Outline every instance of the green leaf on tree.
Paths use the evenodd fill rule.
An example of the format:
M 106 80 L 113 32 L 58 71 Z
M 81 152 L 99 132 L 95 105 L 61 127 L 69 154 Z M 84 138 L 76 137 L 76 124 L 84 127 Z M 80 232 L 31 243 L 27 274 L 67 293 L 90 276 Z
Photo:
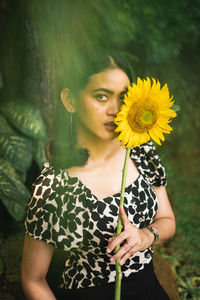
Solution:
M 17 173 L 11 166 L 7 161 L 2 158 L 0 158 L 0 198 L 7 209 L 10 215 L 17 221 L 19 221 L 23 219 L 27 202 L 30 196 L 30 193 L 26 186 L 21 182 Z
M 46 162 L 45 149 L 45 142 L 42 140 L 33 140 L 32 143 L 32 150 L 33 158 L 37 163 L 41 170 L 41 167 L 42 169 L 44 163 Z
M 26 135 L 33 138 L 40 139 L 44 139 L 46 135 L 45 128 L 45 126 L 41 115 L 39 110 L 33 105 L 31 103 L 19 100 L 15 101 L 10 101 L 6 103 L 4 103 L 1 107 L 1 111 L 6 118 L 21 132 Z
M 1 156 L 9 162 L 16 169 L 22 172 L 26 171 L 30 166 L 31 165 L 32 157 L 32 141 L 29 139 L 25 137 L 20 136 L 16 135 L 8 134 L 3 133 L 5 134 L 0 134 L 0 152 Z

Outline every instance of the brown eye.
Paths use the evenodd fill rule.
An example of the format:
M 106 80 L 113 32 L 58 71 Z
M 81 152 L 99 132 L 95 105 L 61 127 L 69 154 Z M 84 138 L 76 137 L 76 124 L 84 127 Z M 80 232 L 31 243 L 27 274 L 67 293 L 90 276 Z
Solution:
M 122 102 L 123 104 L 124 100 L 124 95 L 121 95 L 120 98 L 120 102 Z
M 96 95 L 96 97 L 99 101 L 104 102 L 108 100 L 107 96 L 103 94 L 100 94 Z

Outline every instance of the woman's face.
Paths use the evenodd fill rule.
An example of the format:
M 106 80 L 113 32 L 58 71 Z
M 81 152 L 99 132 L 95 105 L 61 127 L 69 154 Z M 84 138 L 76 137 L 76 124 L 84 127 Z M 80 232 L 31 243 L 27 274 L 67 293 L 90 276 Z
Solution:
M 85 89 L 81 91 L 79 100 L 77 103 L 76 113 L 78 124 L 78 132 L 85 135 L 90 138 L 96 138 L 104 140 L 109 140 L 115 138 L 115 133 L 114 131 L 116 127 L 114 123 L 114 119 L 119 111 L 121 105 L 123 101 L 123 97 L 127 90 L 127 85 L 130 84 L 129 78 L 125 72 L 119 68 L 115 67 L 117 68 L 107 69 L 106 70 L 91 76 L 90 80 L 88 84 Z

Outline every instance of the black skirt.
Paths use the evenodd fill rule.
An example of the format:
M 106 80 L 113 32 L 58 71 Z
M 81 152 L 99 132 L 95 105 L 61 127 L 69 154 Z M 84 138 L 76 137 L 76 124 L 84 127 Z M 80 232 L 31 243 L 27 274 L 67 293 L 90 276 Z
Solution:
M 128 278 L 122 280 L 121 291 L 121 300 L 170 300 L 170 299 L 160 284 L 154 272 L 153 263 L 150 263 L 145 269 L 132 276 Z M 101 287 L 95 287 L 79 289 L 74 290 L 72 289 L 64 290 L 66 289 L 57 290 L 55 294 L 57 300 L 114 300 L 115 290 L 115 283 L 110 283 L 106 285 Z

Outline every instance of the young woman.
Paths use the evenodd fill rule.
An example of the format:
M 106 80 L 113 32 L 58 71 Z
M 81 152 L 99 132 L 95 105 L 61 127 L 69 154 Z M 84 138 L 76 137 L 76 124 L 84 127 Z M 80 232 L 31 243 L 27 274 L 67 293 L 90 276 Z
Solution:
M 123 272 L 122 289 L 122 300 L 135 299 L 141 300 L 146 299 L 169 299 L 159 283 L 154 273 L 152 261 L 152 245 L 161 243 L 172 237 L 175 231 L 175 221 L 165 188 L 166 182 L 165 171 L 151 141 L 132 149 L 129 160 L 126 184 L 124 207 L 119 208 L 123 223 L 123 231 L 117 238 L 115 236 L 119 207 L 120 191 L 123 164 L 126 150 L 116 139 L 114 119 L 118 112 L 128 85 L 132 80 L 132 75 L 130 67 L 120 56 L 112 54 L 105 54 L 101 52 L 85 57 L 82 52 L 82 61 L 84 65 L 79 64 L 77 69 L 73 64 L 73 69 L 66 81 L 67 88 L 63 89 L 61 93 L 62 106 L 57 106 L 61 108 L 54 127 L 54 138 L 48 143 L 47 151 L 49 163 L 46 163 L 40 175 L 34 184 L 33 194 L 29 202 L 26 221 L 26 232 L 22 262 L 22 282 L 25 295 L 31 300 L 76 299 L 114 299 L 115 262 L 119 257 Z M 64 250 L 66 254 L 61 280 L 57 290 L 53 293 L 47 282 L 46 277 L 55 248 Z M 117 244 L 121 244 L 121 249 L 115 254 L 113 250 Z

